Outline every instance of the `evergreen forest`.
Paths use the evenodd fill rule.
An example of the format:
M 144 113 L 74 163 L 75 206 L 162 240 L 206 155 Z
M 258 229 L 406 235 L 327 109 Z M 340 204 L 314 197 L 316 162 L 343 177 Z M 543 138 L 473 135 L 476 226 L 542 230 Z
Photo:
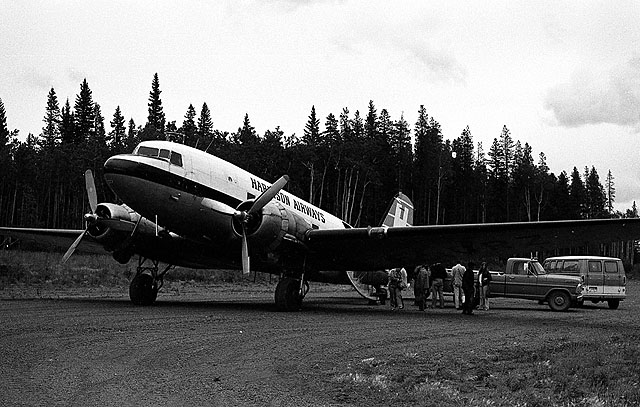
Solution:
M 301 135 L 286 134 L 279 127 L 257 134 L 247 114 L 235 133 L 214 128 L 214 116 L 205 102 L 198 111 L 190 104 L 182 118 L 165 118 L 158 74 L 151 81 L 146 122 L 138 125 L 132 117 L 127 121 L 119 106 L 106 117 L 85 78 L 73 103 L 60 101 L 53 87 L 43 101 L 43 132 L 22 137 L 17 129 L 8 130 L 5 106 L 0 98 L 0 225 L 57 228 L 83 228 L 83 214 L 89 211 L 83 176 L 86 168 L 95 171 L 99 201 L 117 202 L 117 198 L 104 184 L 101 176 L 103 162 L 112 155 L 131 151 L 141 140 L 164 139 L 186 144 L 223 158 L 271 182 L 284 174 L 290 175 L 288 191 L 340 217 L 353 226 L 379 225 L 392 197 L 399 191 L 409 196 L 415 205 L 414 224 L 421 225 L 625 217 L 638 217 L 635 204 L 624 212 L 614 211 L 615 193 L 614 177 L 609 170 L 602 179 L 595 166 L 555 174 L 549 171 L 544 152 L 533 158 L 530 143 L 515 139 L 506 124 L 488 147 L 475 142 L 469 126 L 446 138 L 437 119 L 429 115 L 425 106 L 418 106 L 418 121 L 409 124 L 402 116 L 393 118 L 385 108 L 378 110 L 371 100 L 365 113 L 347 107 L 324 118 L 318 118 L 313 105 Z

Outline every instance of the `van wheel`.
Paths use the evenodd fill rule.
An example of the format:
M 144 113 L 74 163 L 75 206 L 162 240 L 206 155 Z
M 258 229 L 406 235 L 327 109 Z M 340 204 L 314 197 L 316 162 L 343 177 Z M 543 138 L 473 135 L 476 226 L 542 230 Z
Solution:
M 611 299 L 613 300 L 608 300 L 608 305 L 610 309 L 614 309 L 612 310 L 618 309 L 620 302 L 620 300 L 618 299 Z
M 554 311 L 564 311 L 568 310 L 571 304 L 571 300 L 569 294 L 563 291 L 554 291 L 549 295 L 548 302 L 550 308 Z

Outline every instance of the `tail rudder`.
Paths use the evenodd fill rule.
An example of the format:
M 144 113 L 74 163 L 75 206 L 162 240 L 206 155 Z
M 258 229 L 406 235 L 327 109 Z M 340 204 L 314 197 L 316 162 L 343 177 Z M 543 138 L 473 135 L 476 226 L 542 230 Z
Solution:
M 407 196 L 400 192 L 399 192 L 392 201 L 385 217 L 380 226 L 394 227 L 401 226 L 413 226 L 413 213 L 414 209 L 413 204 Z

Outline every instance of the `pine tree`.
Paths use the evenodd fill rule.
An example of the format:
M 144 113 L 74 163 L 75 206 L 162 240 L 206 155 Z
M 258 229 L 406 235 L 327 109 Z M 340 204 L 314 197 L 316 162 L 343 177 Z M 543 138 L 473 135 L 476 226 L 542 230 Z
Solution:
M 212 141 L 213 131 L 213 124 L 210 111 L 206 103 L 203 103 L 199 119 L 197 125 L 197 135 L 199 148 L 207 152 L 209 148 Z
M 66 102 L 61 111 L 59 127 L 59 131 L 61 139 L 62 145 L 69 145 L 75 143 L 75 119 L 74 114 L 71 110 L 70 104 L 67 98 Z
M 126 131 L 125 120 L 122 114 L 119 106 L 117 106 L 112 119 L 110 123 L 112 130 L 109 134 L 111 138 L 112 144 L 111 146 L 113 151 L 117 153 L 123 152 L 124 141 L 126 136 Z
M 61 122 L 60 110 L 56 94 L 54 88 L 52 87 L 48 95 L 47 106 L 45 115 L 43 119 L 45 125 L 42 130 L 43 146 L 46 149 L 52 149 L 57 145 L 60 139 L 60 120 Z
M 184 121 L 180 130 L 184 137 L 183 143 L 191 147 L 195 147 L 197 142 L 197 128 L 195 120 L 196 120 L 196 113 L 195 109 L 192 104 L 190 104 L 184 117 Z
M 238 129 L 237 138 L 240 145 L 248 146 L 257 145 L 259 140 L 254 127 L 251 126 L 249 118 L 248 113 L 246 113 L 244 119 L 242 127 Z
M 165 122 L 165 115 L 163 111 L 162 102 L 160 98 L 161 91 L 160 88 L 158 75 L 159 74 L 155 73 L 152 82 L 152 88 L 149 95 L 148 104 L 148 123 L 159 132 L 164 134 Z
M 303 133 L 303 142 L 310 146 L 316 146 L 319 144 L 320 134 L 320 122 L 316 116 L 315 106 L 312 106 L 310 114 Z
M 615 200 L 615 194 L 616 192 L 614 178 L 610 169 L 607 174 L 605 186 L 606 200 L 606 207 L 609 214 L 613 214 L 614 212 L 613 208 Z
M 571 175 L 570 194 L 571 199 L 570 212 L 570 219 L 580 219 L 586 217 L 586 193 L 584 184 L 576 167 L 574 167 Z
M 77 96 L 74 107 L 74 143 L 80 143 L 85 141 L 91 137 L 95 131 L 95 114 L 94 103 L 92 97 L 92 93 L 85 77 L 85 79 L 81 85 L 80 92 Z
M 308 201 L 313 204 L 317 204 L 314 200 L 315 185 L 316 181 L 315 177 L 316 173 L 316 162 L 318 159 L 317 150 L 320 143 L 320 136 L 319 121 L 316 116 L 315 106 L 312 106 L 310 115 L 304 129 L 302 141 L 304 147 L 302 150 L 304 156 L 299 158 L 303 164 L 309 171 L 309 184 Z
M 101 108 L 99 104 L 95 102 L 94 107 L 94 130 L 95 128 L 94 137 L 95 141 L 100 147 L 102 149 L 107 146 L 107 135 L 104 122 L 104 118 L 101 112 Z
M 5 106 L 4 105 L 0 97 L 0 152 L 8 145 L 10 138 L 10 134 L 8 130 L 7 123 Z
M 585 186 L 587 201 L 587 214 L 589 219 L 597 219 L 606 217 L 606 195 L 603 187 L 599 179 L 598 173 L 593 165 L 586 180 Z

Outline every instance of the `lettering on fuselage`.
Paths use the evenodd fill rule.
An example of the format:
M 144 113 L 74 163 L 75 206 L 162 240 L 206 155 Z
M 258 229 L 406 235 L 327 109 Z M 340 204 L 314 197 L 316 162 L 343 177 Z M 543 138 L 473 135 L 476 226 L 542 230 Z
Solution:
M 291 201 L 289 197 L 281 192 L 275 196 L 275 199 L 287 206 L 292 207 L 296 210 L 314 219 L 323 223 L 326 223 L 326 221 L 323 213 L 293 198 L 293 206 L 291 205 Z M 268 189 L 269 186 L 251 177 L 251 185 L 253 189 L 261 193 Z
M 294 209 L 295 209 L 319 221 L 323 223 L 325 223 L 325 219 L 323 214 L 320 212 L 294 199 Z

